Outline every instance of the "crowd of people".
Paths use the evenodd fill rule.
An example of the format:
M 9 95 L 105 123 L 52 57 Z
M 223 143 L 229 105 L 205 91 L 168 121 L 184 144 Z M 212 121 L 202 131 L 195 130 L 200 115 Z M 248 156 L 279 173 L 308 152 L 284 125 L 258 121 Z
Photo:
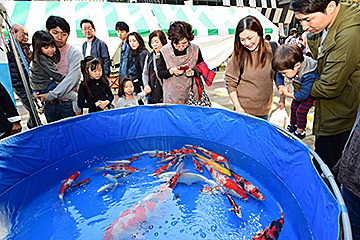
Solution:
M 233 53 L 227 65 L 225 76 L 226 86 L 235 111 L 247 113 L 267 120 L 271 109 L 273 94 L 273 84 L 277 85 L 280 96 L 278 108 L 285 108 L 285 97 L 291 98 L 291 121 L 287 129 L 301 139 L 305 138 L 306 116 L 310 108 L 315 104 L 315 115 L 313 132 L 316 137 L 315 144 L 315 151 L 333 172 L 343 189 L 352 225 L 354 239 L 360 239 L 360 224 L 358 220 L 360 210 L 360 169 L 358 147 L 359 123 L 355 127 L 343 156 L 343 151 L 358 115 L 360 78 L 360 10 L 354 5 L 342 3 L 337 0 L 292 0 L 291 8 L 307 33 L 306 49 L 302 38 L 296 38 L 298 33 L 296 29 L 292 29 L 283 46 L 265 39 L 263 29 L 258 19 L 252 16 L 247 16 L 239 21 L 236 28 Z M 143 39 L 139 33 L 130 31 L 126 22 L 116 22 L 115 29 L 121 42 L 117 50 L 118 90 L 118 101 L 114 103 L 114 96 L 109 86 L 109 78 L 111 70 L 111 61 L 106 43 L 95 36 L 96 29 L 93 22 L 88 19 L 81 20 L 81 29 L 86 38 L 81 51 L 66 43 L 70 33 L 70 26 L 65 19 L 51 15 L 46 22 L 46 31 L 36 31 L 32 38 L 32 54 L 27 42 L 28 36 L 26 28 L 18 23 L 13 26 L 13 33 L 30 62 L 29 82 L 36 98 L 40 100 L 43 105 L 47 123 L 80 114 L 85 107 L 91 112 L 101 111 L 117 107 L 125 107 L 150 103 L 186 104 L 191 90 L 199 100 L 199 79 L 194 86 L 193 81 L 210 70 L 203 67 L 205 63 L 199 46 L 193 44 L 194 34 L 191 24 L 181 21 L 171 22 L 166 36 L 162 30 L 153 31 L 149 37 L 149 48 L 154 51 L 148 52 Z M 19 73 L 10 44 L 8 44 L 8 58 L 14 90 L 30 114 L 27 124 L 29 128 L 35 127 L 34 121 Z M 1 107 L 6 113 L 0 126 L 1 138 L 20 131 L 18 115 L 12 106 L 5 106 L 1 100 Z M 284 83 L 284 77 L 292 82 L 295 91 L 291 93 Z M 1 98 L 4 89 L 0 86 Z

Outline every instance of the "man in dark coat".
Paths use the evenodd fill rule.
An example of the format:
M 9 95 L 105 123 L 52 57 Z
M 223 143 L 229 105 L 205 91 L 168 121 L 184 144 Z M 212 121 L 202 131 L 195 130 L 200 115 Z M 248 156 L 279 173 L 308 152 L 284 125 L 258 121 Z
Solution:
M 13 89 L 14 87 L 14 91 L 19 98 L 22 103 L 24 107 L 29 113 L 29 117 L 27 122 L 27 126 L 29 129 L 37 126 L 34 115 L 31 110 L 30 103 L 26 93 L 25 89 L 15 57 L 13 50 L 9 41 L 7 43 L 8 52 L 7 50 L 7 54 Z M 12 27 L 14 35 L 20 46 L 27 61 L 28 61 L 30 54 L 30 45 L 31 44 L 27 43 L 29 38 L 28 35 L 28 31 L 24 25 L 18 24 L 14 24 Z M 28 75 L 26 71 L 24 71 L 27 82 L 28 80 Z M 24 70 L 26 69 L 23 67 Z
M 0 139 L 4 138 L 16 133 L 20 132 L 22 128 L 21 123 L 20 125 L 21 117 L 18 113 L 13 102 L 13 101 L 4 87 L 0 82 Z
M 80 24 L 81 30 L 84 35 L 85 35 L 86 39 L 82 46 L 82 51 L 83 57 L 85 57 L 91 55 L 96 57 L 102 59 L 104 66 L 105 74 L 109 79 L 110 75 L 110 69 L 111 63 L 108 48 L 105 42 L 97 38 L 96 39 L 95 32 L 96 30 L 94 25 L 92 21 L 87 19 L 83 19 Z

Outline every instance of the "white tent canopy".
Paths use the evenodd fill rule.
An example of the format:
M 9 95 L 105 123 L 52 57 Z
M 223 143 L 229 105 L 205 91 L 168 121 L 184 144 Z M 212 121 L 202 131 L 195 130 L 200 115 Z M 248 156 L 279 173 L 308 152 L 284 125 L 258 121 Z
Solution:
M 214 68 L 224 61 L 231 53 L 233 49 L 233 38 L 238 21 L 242 18 L 248 15 L 252 15 L 258 18 L 261 22 L 265 33 L 270 34 L 275 41 L 278 37 L 278 28 L 259 12 L 255 9 L 251 8 L 200 6 L 168 5 L 164 4 L 132 3 L 85 2 L 33 1 L 6 1 L 5 5 L 12 24 L 19 23 L 24 25 L 29 29 L 30 41 L 33 33 L 38 30 L 45 29 L 45 23 L 47 18 L 51 15 L 61 16 L 69 22 L 71 31 L 68 43 L 80 49 L 82 44 L 85 40 L 80 28 L 80 21 L 85 18 L 90 19 L 94 22 L 96 29 L 96 36 L 106 42 L 109 48 L 110 56 L 114 53 L 119 44 L 115 29 L 115 25 L 117 21 L 124 21 L 130 26 L 130 32 L 137 31 L 147 40 L 147 37 L 152 31 L 160 29 L 166 32 L 171 22 L 176 20 L 180 20 L 188 22 L 192 25 L 196 36 L 193 42 L 199 45 L 204 59 L 210 68 Z

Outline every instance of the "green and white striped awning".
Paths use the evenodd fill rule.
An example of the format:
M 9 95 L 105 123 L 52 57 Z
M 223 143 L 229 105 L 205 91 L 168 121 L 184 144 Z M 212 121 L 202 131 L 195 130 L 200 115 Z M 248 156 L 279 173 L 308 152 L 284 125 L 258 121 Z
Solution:
M 76 29 L 76 37 L 84 37 L 79 26 L 81 20 L 85 18 L 93 20 L 97 29 L 103 29 L 102 34 L 105 37 L 117 37 L 116 32 L 114 27 L 117 21 L 124 21 L 129 24 L 131 31 L 137 31 L 143 36 L 148 36 L 152 30 L 162 29 L 166 33 L 171 21 L 180 20 L 191 23 L 194 28 L 196 36 L 223 35 L 234 34 L 236 25 L 240 19 L 247 15 L 254 15 L 260 18 L 266 33 L 273 33 L 275 26 L 270 22 L 254 8 L 250 8 L 199 6 L 171 5 L 160 4 L 134 3 L 87 2 L 75 2 L 71 1 L 67 2 L 53 1 L 46 2 L 40 1 L 6 1 L 5 4 L 8 14 L 11 19 L 12 23 L 20 23 L 25 25 L 29 29 L 45 29 L 44 23 L 50 15 L 63 16 L 70 24 L 72 29 Z
M 209 60 L 209 66 L 216 66 L 226 59 L 231 54 L 233 47 L 233 37 L 237 23 L 242 18 L 248 15 L 256 16 L 261 22 L 265 32 L 271 34 L 274 40 L 277 38 L 278 28 L 272 23 L 267 18 L 254 8 L 248 8 L 213 6 L 195 6 L 137 3 L 84 2 L 83 2 L 69 1 L 5 1 L 5 5 L 12 24 L 19 23 L 24 25 L 29 29 L 30 41 L 33 33 L 38 30 L 45 29 L 45 22 L 50 15 L 60 16 L 64 18 L 69 22 L 71 29 L 69 43 L 80 48 L 81 45 L 84 41 L 84 36 L 81 31 L 79 22 L 83 19 L 90 19 L 94 22 L 96 29 L 96 36 L 106 42 L 109 47 L 110 55 L 114 52 L 119 43 L 115 29 L 115 25 L 117 21 L 124 21 L 130 26 L 130 32 L 137 31 L 144 37 L 149 35 L 152 31 L 160 29 L 166 32 L 171 22 L 178 20 L 186 21 L 192 25 L 196 36 L 194 42 L 201 46 L 205 61 Z M 214 49 L 209 47 L 217 45 L 218 51 L 215 56 Z M 204 48 L 210 49 L 206 52 Z

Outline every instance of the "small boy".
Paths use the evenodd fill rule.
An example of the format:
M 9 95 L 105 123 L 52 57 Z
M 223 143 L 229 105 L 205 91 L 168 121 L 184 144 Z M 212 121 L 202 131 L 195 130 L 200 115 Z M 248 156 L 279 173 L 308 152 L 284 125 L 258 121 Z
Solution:
M 315 79 L 320 78 L 317 69 L 317 62 L 311 58 L 303 55 L 301 48 L 296 45 L 280 45 L 273 56 L 272 65 L 273 70 L 277 72 L 276 77 L 279 94 L 293 99 L 291 105 L 291 111 L 290 124 L 286 129 L 301 139 L 305 139 L 305 130 L 307 119 L 307 113 L 312 106 L 315 99 L 309 95 Z M 292 80 L 294 88 L 294 93 L 289 93 L 289 87 L 285 88 L 283 75 Z

